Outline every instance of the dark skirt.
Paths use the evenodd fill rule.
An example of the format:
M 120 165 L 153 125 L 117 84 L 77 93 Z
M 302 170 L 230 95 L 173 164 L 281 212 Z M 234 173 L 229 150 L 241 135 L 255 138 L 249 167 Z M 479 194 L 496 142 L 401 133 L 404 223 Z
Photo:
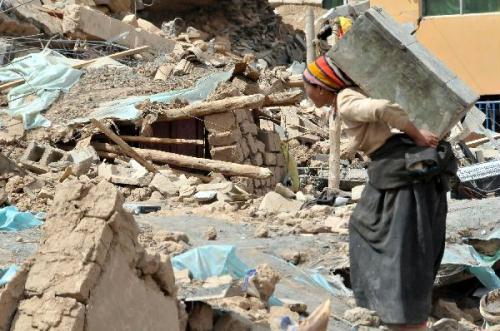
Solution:
M 394 189 L 380 190 L 368 183 L 350 219 L 350 270 L 352 287 L 358 306 L 376 311 L 383 322 L 387 324 L 420 324 L 426 322 L 431 310 L 433 284 L 444 252 L 447 205 L 446 191 L 441 182 L 441 178 L 437 176 L 429 180 L 411 184 Z

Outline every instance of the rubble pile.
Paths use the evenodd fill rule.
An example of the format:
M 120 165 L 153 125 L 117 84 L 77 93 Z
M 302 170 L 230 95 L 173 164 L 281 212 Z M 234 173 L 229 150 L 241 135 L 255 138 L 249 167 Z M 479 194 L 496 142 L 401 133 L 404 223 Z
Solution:
M 253 54 L 258 58 L 264 60 L 271 66 L 280 65 L 303 60 L 304 56 L 305 43 L 304 36 L 302 32 L 282 23 L 281 18 L 275 14 L 273 9 L 266 0 L 251 1 L 223 0 L 208 6 L 200 6 L 193 10 L 170 14 L 172 20 L 177 17 L 182 19 L 184 27 L 192 26 L 208 34 L 210 38 L 214 38 L 214 45 L 224 45 L 227 51 L 231 51 L 238 55 Z M 151 16 L 153 21 L 158 19 L 152 8 L 151 13 L 146 12 L 147 17 Z M 177 28 L 174 34 L 185 32 Z
M 351 142 L 342 134 L 340 142 L 340 188 L 329 189 L 332 142 L 327 109 L 316 109 L 305 97 L 301 75 L 304 55 L 303 33 L 284 24 L 266 0 L 224 0 L 156 1 L 48 0 L 27 2 L 1 1 L 0 33 L 9 35 L 1 40 L 0 49 L 7 49 L 0 72 L 0 221 L 0 254 L 9 254 L 3 261 L 23 264 L 12 279 L 2 283 L 4 265 L 0 262 L 0 330 L 105 330 L 111 328 L 119 330 L 288 330 L 317 331 L 336 330 L 383 328 L 377 314 L 354 306 L 349 278 L 349 219 L 367 183 L 368 156 L 352 151 Z M 495 178 L 473 178 L 454 184 L 450 202 L 451 218 L 447 235 L 448 253 L 435 286 L 441 291 L 436 298 L 432 314 L 433 330 L 477 330 L 485 315 L 479 308 L 479 299 L 489 288 L 472 276 L 478 269 L 493 278 L 498 248 L 495 223 L 478 218 L 478 214 L 498 215 L 496 200 L 458 200 L 454 198 L 491 198 L 500 192 Z M 463 127 L 454 145 L 463 169 L 498 161 L 500 155 L 490 139 L 463 142 Z M 26 236 L 23 229 L 10 232 L 17 218 L 44 220 L 44 226 Z M 289 6 L 298 23 L 301 6 Z M 230 249 L 231 255 L 219 256 L 223 249 Z M 464 251 L 478 253 L 463 258 Z M 188 255 L 189 264 L 179 262 Z M 4 209 L 8 225 L 3 225 Z
M 96 185 L 73 180 L 58 186 L 54 201 L 43 228 L 44 232 L 38 252 L 0 293 L 2 311 L 0 323 L 2 330 L 46 330 L 50 329 L 73 330 L 102 330 L 111 325 L 119 329 L 160 329 L 167 325 L 173 330 L 178 330 L 179 322 L 174 275 L 169 256 L 164 254 L 150 254 L 139 244 L 137 237 L 139 230 L 132 216 L 122 209 L 123 199 L 114 186 L 104 181 Z M 123 311 L 133 311 L 133 314 L 123 314 Z

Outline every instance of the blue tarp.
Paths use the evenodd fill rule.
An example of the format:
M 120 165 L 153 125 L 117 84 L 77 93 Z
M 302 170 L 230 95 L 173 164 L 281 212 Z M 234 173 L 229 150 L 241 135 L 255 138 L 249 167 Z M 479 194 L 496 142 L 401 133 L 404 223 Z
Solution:
M 46 216 L 42 213 L 35 215 L 29 212 L 21 212 L 14 206 L 8 206 L 0 209 L 0 231 L 11 232 L 19 231 L 25 229 L 32 228 L 43 224 L 42 219 Z
M 255 269 L 251 268 L 238 258 L 236 254 L 236 247 L 229 245 L 209 245 L 192 249 L 182 254 L 172 258 L 172 264 L 175 269 L 179 270 L 188 269 L 195 280 L 204 280 L 210 277 L 215 277 L 225 275 L 230 275 L 236 279 L 245 279 L 246 284 L 247 278 L 255 274 Z M 294 279 L 303 283 L 325 289 L 333 295 L 351 295 L 351 292 L 343 285 L 338 288 L 333 286 L 330 282 L 317 271 L 313 270 L 306 272 L 294 266 L 297 275 Z M 274 296 L 268 302 L 272 305 L 282 305 L 282 302 Z
M 500 288 L 500 279 L 496 274 L 492 267 L 500 258 L 500 252 L 498 252 L 493 256 L 486 256 L 479 253 L 472 246 L 464 244 L 451 244 L 446 247 L 441 265 L 456 265 L 465 266 L 471 273 L 475 275 L 484 286 L 490 290 Z
M 195 280 L 204 280 L 210 277 L 215 277 L 225 275 L 230 275 L 236 279 L 243 279 L 251 268 L 246 265 L 236 256 L 236 249 L 234 246 L 226 245 L 209 245 L 192 249 L 171 259 L 173 267 L 179 270 L 188 269 Z
M 10 282 L 15 275 L 18 270 L 18 267 L 15 265 L 11 265 L 10 267 L 6 268 L 0 268 L 0 287 Z
M 8 94 L 8 99 L 9 105 L 6 113 L 12 117 L 21 118 L 26 129 L 30 129 L 40 127 L 49 127 L 52 123 L 40 114 L 41 112 L 49 108 L 52 103 L 57 99 L 62 92 L 67 92 L 80 78 L 82 72 L 71 67 L 75 62 L 52 50 L 46 49 L 39 53 L 34 53 L 18 59 L 0 68 L 0 82 L 4 83 L 19 79 L 25 79 L 25 83 L 19 86 L 12 88 Z
M 229 245 L 208 245 L 195 248 L 172 258 L 172 264 L 175 269 L 179 270 L 188 269 L 195 280 L 204 280 L 210 277 L 215 277 L 225 275 L 229 275 L 235 279 L 243 279 L 255 271 L 249 267 L 236 256 L 236 247 Z M 269 304 L 274 306 L 283 304 L 280 300 L 273 296 L 269 300 Z

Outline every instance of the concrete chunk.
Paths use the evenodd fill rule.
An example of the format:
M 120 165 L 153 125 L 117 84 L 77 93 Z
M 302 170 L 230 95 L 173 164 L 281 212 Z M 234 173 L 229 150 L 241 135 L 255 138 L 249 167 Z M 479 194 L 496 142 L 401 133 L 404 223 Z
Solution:
M 417 127 L 427 129 L 441 136 L 448 132 L 457 122 L 473 105 L 478 98 L 477 94 L 420 44 L 403 26 L 399 24 L 382 9 L 378 8 L 372 8 L 366 12 L 355 21 L 352 28 L 327 54 L 351 79 L 373 98 L 386 99 L 399 104 L 408 114 Z M 364 52 L 370 48 L 370 52 Z M 377 71 L 377 75 L 372 74 Z
M 174 48 L 176 43 L 172 41 L 140 29 L 136 29 L 132 26 L 119 20 L 110 17 L 97 10 L 88 7 L 76 5 L 65 5 L 63 24 L 62 25 L 64 33 L 75 37 L 86 38 L 90 37 L 102 40 L 108 40 L 116 38 L 118 36 L 123 36 L 115 40 L 116 43 L 132 48 L 147 45 L 160 52 L 170 53 Z
M 11 0 L 10 2 L 12 6 L 12 12 L 18 17 L 24 21 L 32 24 L 44 32 L 49 35 L 62 34 L 63 32 L 61 21 L 58 17 L 52 16 L 48 13 L 40 10 L 36 3 L 37 2 L 27 2 L 23 0 Z M 38 1 L 39 6 L 42 4 Z
M 169 169 L 165 170 L 162 170 L 154 176 L 149 186 L 155 189 L 161 193 L 165 196 L 177 195 L 181 187 L 188 185 L 194 185 L 193 182 L 184 175 L 180 175 L 180 176 Z
M 296 213 L 302 208 L 303 202 L 286 198 L 279 194 L 275 192 L 270 192 L 266 194 L 259 207 L 259 210 L 276 213 L 277 214 L 281 212 Z
M 31 141 L 20 160 L 21 163 L 28 169 L 36 173 L 40 174 L 44 173 L 49 172 L 51 164 L 59 162 L 69 161 L 69 157 L 68 153 L 62 150 L 51 147 L 52 146 L 38 144 L 37 142 Z
M 4 13 L 0 13 L 0 34 L 4 35 L 25 36 L 33 35 L 39 33 L 39 29 L 33 25 L 29 23 L 21 22 L 14 18 L 8 16 Z
M 128 185 L 136 186 L 140 187 L 144 187 L 149 185 L 152 179 L 152 174 L 130 167 L 126 167 L 119 165 L 109 164 L 103 163 L 98 166 L 98 175 L 115 184 Z

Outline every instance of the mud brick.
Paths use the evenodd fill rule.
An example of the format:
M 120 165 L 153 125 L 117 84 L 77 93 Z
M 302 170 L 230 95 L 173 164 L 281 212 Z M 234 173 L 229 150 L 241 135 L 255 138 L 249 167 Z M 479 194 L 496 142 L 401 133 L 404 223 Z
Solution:
M 234 130 L 232 131 L 228 131 L 220 133 L 213 133 L 209 134 L 208 139 L 208 141 L 211 147 L 216 147 L 232 145 L 237 144 L 241 142 L 242 138 L 241 132 L 238 130 Z
M 258 132 L 258 128 L 256 124 L 252 122 L 248 121 L 246 121 L 240 124 L 240 128 L 243 134 L 247 135 L 249 134 L 255 136 L 256 136 Z
M 236 126 L 236 119 L 235 115 L 231 112 L 222 113 L 206 116 L 204 118 L 205 128 L 211 133 L 218 133 L 235 130 Z
M 266 152 L 265 148 L 265 144 L 261 141 L 260 140 L 256 140 L 256 143 L 257 149 L 259 152 L 264 154 Z
M 246 141 L 246 139 L 242 139 L 241 143 L 240 141 L 240 146 L 245 159 L 247 159 L 250 155 L 250 150 L 248 145 Z
M 252 115 L 251 110 L 242 109 L 238 109 L 233 111 L 236 118 L 237 122 L 241 124 L 242 123 L 246 121 L 252 121 Z
M 278 154 L 272 153 L 264 153 L 264 164 L 267 165 L 272 166 L 276 165 L 277 161 L 276 155 Z
M 218 160 L 230 162 L 240 163 L 243 162 L 244 158 L 241 149 L 238 145 L 230 145 L 232 146 L 216 147 L 211 149 L 211 154 L 213 159 Z
M 254 154 L 258 152 L 258 151 L 255 138 L 253 136 L 249 135 L 245 137 L 245 139 L 248 145 L 249 149 L 252 155 L 253 154 Z
M 276 153 L 276 165 L 281 167 L 285 166 L 285 158 L 282 153 Z
M 259 140 L 263 142 L 265 146 L 266 152 L 279 152 L 280 150 L 280 139 L 279 135 L 275 132 L 267 131 L 262 131 L 262 130 L 258 132 L 258 136 Z
M 251 160 L 253 165 L 259 166 L 263 165 L 263 157 L 261 153 L 258 153 L 251 155 Z

